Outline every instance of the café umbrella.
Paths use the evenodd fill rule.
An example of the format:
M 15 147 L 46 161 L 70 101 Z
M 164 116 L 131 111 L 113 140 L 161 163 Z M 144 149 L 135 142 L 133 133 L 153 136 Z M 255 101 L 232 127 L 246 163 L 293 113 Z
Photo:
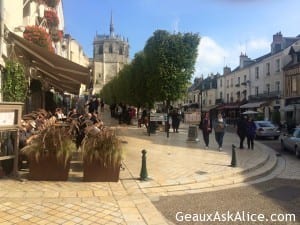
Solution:
M 245 115 L 258 114 L 258 112 L 251 110 L 249 110 L 244 112 L 241 114 Z

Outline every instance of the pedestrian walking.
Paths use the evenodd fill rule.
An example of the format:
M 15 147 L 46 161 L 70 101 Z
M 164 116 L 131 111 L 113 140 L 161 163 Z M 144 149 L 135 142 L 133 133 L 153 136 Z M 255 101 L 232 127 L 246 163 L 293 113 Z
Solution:
M 211 120 L 210 117 L 209 112 L 206 112 L 204 118 L 202 119 L 201 126 L 203 137 L 205 144 L 205 149 L 208 149 L 209 147 L 209 136 L 211 132 L 212 128 Z
M 251 148 L 253 151 L 254 147 L 254 140 L 256 133 L 256 126 L 252 118 L 249 117 L 247 123 L 247 142 L 248 148 L 249 150 Z
M 224 120 L 221 113 L 218 113 L 217 117 L 214 122 L 214 126 L 215 136 L 216 141 L 218 145 L 219 151 L 222 151 L 223 139 L 225 132 L 225 125 L 226 127 L 225 118 Z
M 240 141 L 240 145 L 239 147 L 240 149 L 244 149 L 244 141 L 246 137 L 247 133 L 247 129 L 246 118 L 245 118 L 242 116 L 238 119 L 237 124 L 237 133 L 239 137 Z
M 173 109 L 172 114 L 171 112 L 172 126 L 174 134 L 175 132 L 178 133 L 178 129 L 180 124 L 180 116 L 177 110 L 178 109 Z

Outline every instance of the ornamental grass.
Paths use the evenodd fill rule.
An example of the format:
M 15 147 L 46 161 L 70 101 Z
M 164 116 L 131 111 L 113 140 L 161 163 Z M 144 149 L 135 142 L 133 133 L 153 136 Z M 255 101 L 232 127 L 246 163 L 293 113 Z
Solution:
M 109 167 L 111 166 L 115 167 L 120 166 L 123 152 L 121 147 L 121 143 L 119 139 L 116 134 L 116 131 L 110 128 L 104 127 L 98 130 L 91 126 L 87 130 L 86 136 L 83 140 L 82 145 L 83 160 L 88 163 L 94 161 L 98 161 L 104 164 L 105 167 Z
M 69 127 L 63 127 L 55 125 L 53 121 L 50 120 L 45 124 L 45 128 L 39 133 L 35 137 L 30 144 L 21 149 L 23 153 L 30 157 L 35 157 L 36 161 L 39 161 L 40 157 L 55 155 L 58 161 L 64 161 L 65 165 L 66 165 L 68 161 L 71 157 L 73 151 L 76 149 L 75 144 L 72 140 L 72 136 L 69 131 Z

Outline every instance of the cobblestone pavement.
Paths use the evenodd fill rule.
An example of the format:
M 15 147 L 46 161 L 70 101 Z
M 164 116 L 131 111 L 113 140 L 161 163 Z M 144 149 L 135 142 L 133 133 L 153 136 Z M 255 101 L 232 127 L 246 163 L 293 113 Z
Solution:
M 1 200 L 0 211 L 0 224 L 48 224 L 119 224 L 140 225 L 144 224 L 161 225 L 169 223 L 165 218 L 155 207 L 151 201 L 162 196 L 179 195 L 189 193 L 195 193 L 215 187 L 226 187 L 230 185 L 243 182 L 247 175 L 257 171 L 262 174 L 275 166 L 277 161 L 274 152 L 257 143 L 254 150 L 236 150 L 238 166 L 234 168 L 229 166 L 231 161 L 232 144 L 237 144 L 238 140 L 235 134 L 229 133 L 225 135 L 223 151 L 219 152 L 212 134 L 210 150 L 204 150 L 202 139 L 200 135 L 200 142 L 187 142 L 188 125 L 182 124 L 179 133 L 171 133 L 169 138 L 162 132 L 158 132 L 154 135 L 148 136 L 145 129 L 134 126 L 117 125 L 115 121 L 110 119 L 106 110 L 102 116 L 105 123 L 117 127 L 120 136 L 123 141 L 125 150 L 124 163 L 125 170 L 120 172 L 120 181 L 115 183 L 82 182 L 78 179 L 72 179 L 66 182 L 54 182 L 5 179 L 0 179 L 0 196 Z M 147 169 L 150 178 L 146 181 L 139 181 L 141 165 L 141 149 L 147 149 Z M 80 177 L 82 175 L 71 172 L 70 176 Z M 267 169 L 264 164 L 271 164 Z

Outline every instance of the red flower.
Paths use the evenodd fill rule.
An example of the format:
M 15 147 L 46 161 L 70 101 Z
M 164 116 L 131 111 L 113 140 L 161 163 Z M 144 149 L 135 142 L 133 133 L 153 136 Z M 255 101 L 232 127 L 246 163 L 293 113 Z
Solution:
M 54 49 L 52 45 L 52 41 L 50 36 L 45 29 L 37 26 L 27 26 L 23 34 L 24 39 L 28 40 L 28 41 L 37 45 L 44 48 L 47 48 L 49 51 L 54 52 Z

